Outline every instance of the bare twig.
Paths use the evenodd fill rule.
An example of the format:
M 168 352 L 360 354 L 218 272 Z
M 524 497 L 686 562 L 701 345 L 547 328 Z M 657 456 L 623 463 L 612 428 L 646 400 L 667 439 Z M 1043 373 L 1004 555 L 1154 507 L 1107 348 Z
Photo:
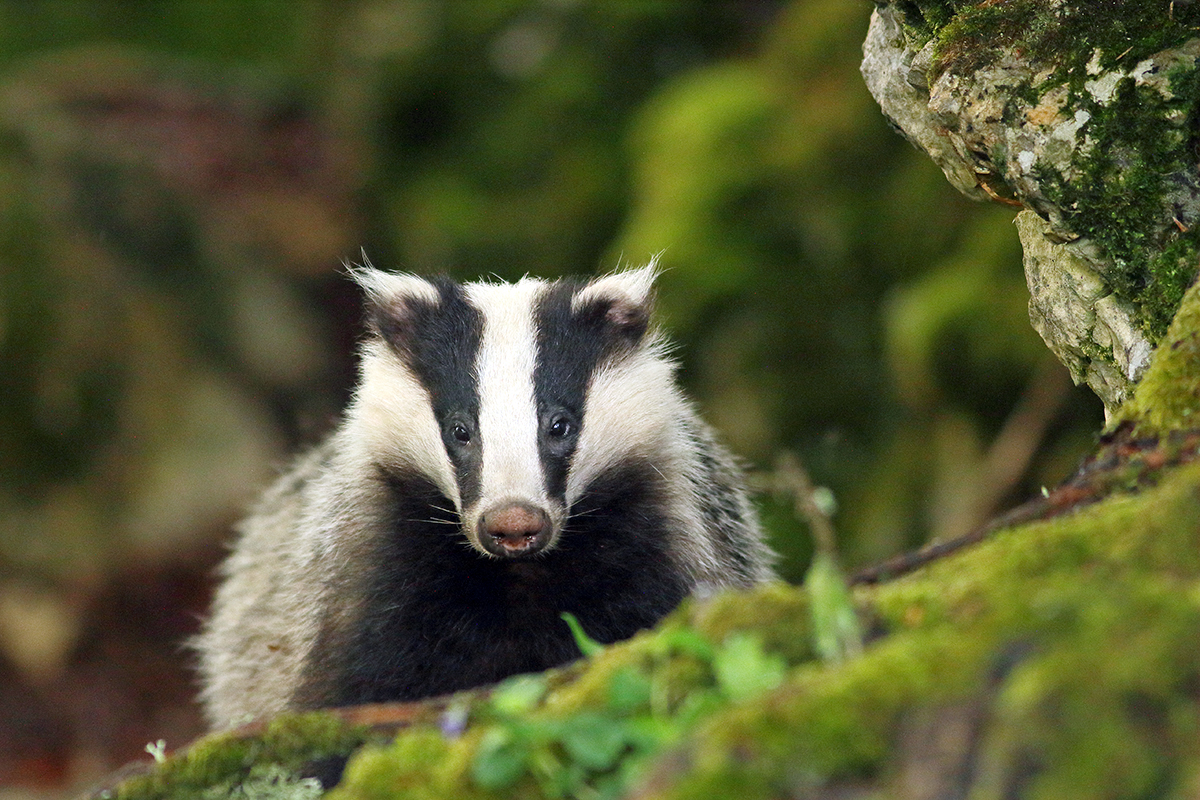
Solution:
M 832 523 L 828 515 L 816 498 L 817 490 L 799 459 L 794 453 L 784 452 L 777 460 L 775 473 L 773 477 L 773 488 L 775 492 L 789 495 L 792 499 L 796 516 L 806 521 L 811 531 L 816 549 L 825 554 L 836 555 L 836 538 Z

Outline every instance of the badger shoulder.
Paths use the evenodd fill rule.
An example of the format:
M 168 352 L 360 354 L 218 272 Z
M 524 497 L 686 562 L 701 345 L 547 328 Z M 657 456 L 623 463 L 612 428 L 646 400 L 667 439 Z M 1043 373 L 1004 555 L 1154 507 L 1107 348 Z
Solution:
M 331 441 L 300 456 L 264 493 L 249 515 L 239 523 L 233 548 L 222 565 L 209 616 L 192 645 L 198 656 L 198 669 L 202 683 L 201 700 L 213 727 L 229 727 L 252 718 L 277 713 L 289 707 L 293 687 L 298 680 L 324 605 L 321 572 L 312 568 L 317 554 L 303 535 L 321 505 L 311 497 L 327 470 L 331 455 Z
M 775 555 L 764 539 L 757 513 L 744 482 L 743 469 L 733 456 L 718 442 L 712 429 L 698 417 L 692 416 L 680 433 L 689 440 L 689 451 L 693 454 L 692 467 L 686 474 L 687 486 L 702 522 L 706 541 L 710 543 L 715 557 L 712 568 L 698 579 L 696 593 L 703 594 L 722 588 L 743 588 L 774 579 L 773 567 Z

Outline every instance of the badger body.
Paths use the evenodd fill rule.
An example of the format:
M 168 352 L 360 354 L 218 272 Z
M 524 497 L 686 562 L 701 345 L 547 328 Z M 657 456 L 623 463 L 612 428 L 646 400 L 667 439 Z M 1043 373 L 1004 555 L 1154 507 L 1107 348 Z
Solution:
M 226 562 L 211 616 L 198 640 L 205 711 L 218 729 L 287 709 L 413 699 L 446 693 L 565 663 L 580 655 L 561 613 L 573 613 L 590 636 L 604 643 L 619 640 L 653 624 L 689 595 L 771 579 L 770 558 L 736 468 L 678 390 L 663 338 L 649 325 L 654 266 L 582 282 L 524 279 L 514 284 L 456 283 L 360 268 L 353 273 L 366 292 L 368 332 L 362 347 L 359 385 L 339 427 L 276 482 L 241 528 L 240 538 Z

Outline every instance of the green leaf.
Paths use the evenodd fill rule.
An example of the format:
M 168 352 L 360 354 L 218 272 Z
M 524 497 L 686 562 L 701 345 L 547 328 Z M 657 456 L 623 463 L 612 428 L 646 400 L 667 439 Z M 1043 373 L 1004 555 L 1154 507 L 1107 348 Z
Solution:
M 577 646 L 585 658 L 596 655 L 604 649 L 604 645 L 589 637 L 576 617 L 569 612 L 562 612 L 560 616 L 568 625 Z
M 542 774 L 537 775 L 539 787 L 547 798 L 574 798 L 580 796 L 579 789 L 587 783 L 588 773 L 584 767 L 576 763 L 569 763 L 564 765 L 547 765 Z
M 641 671 L 631 666 L 626 665 L 615 672 L 610 679 L 609 688 L 608 705 L 610 709 L 620 713 L 630 713 L 649 705 L 651 694 L 651 679 Z
M 511 677 L 499 684 L 493 689 L 490 699 L 491 706 L 496 713 L 505 717 L 516 717 L 524 714 L 536 706 L 548 690 L 545 679 L 542 674 L 525 674 Z
M 814 634 L 814 645 L 821 659 L 828 663 L 839 663 L 860 653 L 862 649 L 862 635 L 849 588 L 834 558 L 828 554 L 817 553 L 807 574 L 805 584 L 810 596 L 810 605 Z
M 532 749 L 528 740 L 515 734 L 511 728 L 499 727 L 488 730 L 482 740 L 472 762 L 471 772 L 474 782 L 482 788 L 492 790 L 501 789 L 511 785 L 525 772 L 530 760 Z
M 621 720 L 586 711 L 574 716 L 563 730 L 562 741 L 565 748 L 574 761 L 588 769 L 595 771 L 605 771 L 614 766 L 620 756 L 625 750 L 629 739 L 626 727 Z
M 677 718 L 671 718 L 644 716 L 632 717 L 628 722 L 627 733 L 629 743 L 637 750 L 651 752 L 656 751 L 664 745 L 677 739 L 681 731 L 691 719 L 681 723 Z
M 838 503 L 835 495 L 830 488 L 822 486 L 817 486 L 812 489 L 810 496 L 810 501 L 817 510 L 828 519 L 830 519 L 835 516 L 838 509 Z
M 761 640 L 755 635 L 744 632 L 731 633 L 714 655 L 713 666 L 719 688 L 726 697 L 736 702 L 750 698 L 776 687 L 782 682 L 786 668 L 783 658 L 777 654 L 765 653 Z
M 664 653 L 678 652 L 693 656 L 709 664 L 714 656 L 715 649 L 712 643 L 702 634 L 691 628 L 678 627 L 662 633 L 658 638 Z
M 723 706 L 728 702 L 728 696 L 718 689 L 701 689 L 697 688 L 688 692 L 676 710 L 673 717 L 673 724 L 681 731 L 687 730 Z

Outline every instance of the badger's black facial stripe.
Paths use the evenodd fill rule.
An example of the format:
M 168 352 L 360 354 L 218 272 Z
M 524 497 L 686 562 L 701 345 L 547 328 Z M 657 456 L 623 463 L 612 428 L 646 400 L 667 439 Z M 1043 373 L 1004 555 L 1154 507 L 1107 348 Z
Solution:
M 414 299 L 405 305 L 403 322 L 390 324 L 386 316 L 377 328 L 429 392 L 434 413 L 441 429 L 444 444 L 454 466 L 462 502 L 466 504 L 478 495 L 480 482 L 480 449 L 477 436 L 468 441 L 478 428 L 479 400 L 474 372 L 483 333 L 483 317 L 479 310 L 470 304 L 460 286 L 445 278 L 431 280 L 441 296 L 437 305 Z
M 597 368 L 618 353 L 635 345 L 645 331 L 645 324 L 631 326 L 614 317 L 612 303 L 600 299 L 573 309 L 572 298 L 585 284 L 572 281 L 560 281 L 550 286 L 541 296 L 534 311 L 536 334 L 537 356 L 533 379 L 537 410 L 543 431 L 554 430 L 553 425 L 565 418 L 575 435 L 567 439 L 544 435 L 539 437 L 539 454 L 542 462 L 549 495 L 557 497 L 564 496 L 568 469 L 578 433 L 586 423 L 583 414 L 589 383 Z

